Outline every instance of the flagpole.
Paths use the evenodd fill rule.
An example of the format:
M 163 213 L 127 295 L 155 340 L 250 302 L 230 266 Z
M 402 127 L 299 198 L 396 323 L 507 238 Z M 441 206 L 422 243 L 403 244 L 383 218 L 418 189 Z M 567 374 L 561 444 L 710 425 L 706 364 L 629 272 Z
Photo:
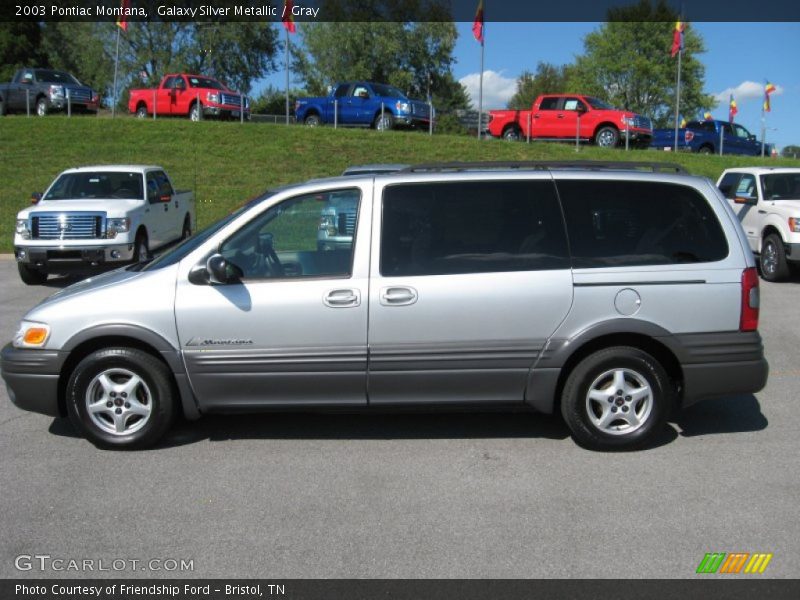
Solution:
M 678 140 L 679 118 L 680 91 L 681 87 L 681 59 L 683 50 L 681 47 L 678 52 L 678 66 L 677 71 L 676 94 L 675 121 L 674 147 L 674 151 L 678 153 Z
M 285 87 L 286 85 L 285 100 L 286 126 L 290 124 L 289 113 L 289 57 L 290 47 L 289 32 L 288 28 L 285 28 L 285 46 L 286 74 Z
M 480 69 L 479 86 L 479 95 L 478 118 L 478 126 L 477 139 L 481 140 L 482 124 L 482 91 L 483 85 L 484 63 L 484 42 L 482 39 L 481 44 Z M 484 22 L 483 36 L 485 40 L 485 20 Z
M 764 158 L 765 154 L 765 130 L 766 132 L 765 123 L 765 108 L 762 102 L 761 121 L 761 137 L 762 141 L 761 146 L 761 157 Z
M 115 112 L 117 99 L 117 83 L 118 65 L 119 55 L 120 35 L 121 35 L 120 31 L 121 27 L 117 26 L 116 54 L 115 58 L 114 73 L 114 77 L 112 99 L 112 118 L 116 117 L 115 116 Z

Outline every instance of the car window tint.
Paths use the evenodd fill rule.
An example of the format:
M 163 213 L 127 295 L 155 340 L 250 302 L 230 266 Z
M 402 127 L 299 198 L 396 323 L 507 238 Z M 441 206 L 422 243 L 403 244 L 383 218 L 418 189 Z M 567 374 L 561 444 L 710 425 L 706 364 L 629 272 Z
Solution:
M 545 98 L 541 101 L 539 109 L 542 110 L 556 110 L 558 106 L 558 103 L 560 99 L 559 97 L 549 97 Z
M 242 227 L 221 245 L 220 252 L 227 260 L 240 268 L 247 280 L 317 277 L 347 277 L 351 275 L 357 220 L 361 197 L 359 189 L 340 189 L 290 198 L 260 214 Z
M 756 187 L 755 176 L 748 174 L 743 174 L 736 187 L 736 196 L 747 197 L 756 197 Z
M 728 256 L 728 245 L 723 231 L 712 209 L 702 195 L 691 187 L 657 182 L 570 180 L 557 181 L 566 219 L 574 268 L 589 268 L 711 262 L 720 260 Z
M 383 201 L 380 271 L 383 276 L 440 275 L 471 273 L 539 270 L 568 268 L 569 263 L 564 225 L 554 187 L 551 181 L 490 181 L 486 182 L 429 183 L 392 185 L 385 189 Z
M 338 98 L 340 98 L 346 96 L 349 88 L 350 84 L 341 84 L 336 90 L 334 96 Z
M 740 173 L 733 172 L 725 174 L 725 175 L 720 182 L 718 187 L 726 198 L 733 199 L 736 195 L 736 187 L 740 177 Z

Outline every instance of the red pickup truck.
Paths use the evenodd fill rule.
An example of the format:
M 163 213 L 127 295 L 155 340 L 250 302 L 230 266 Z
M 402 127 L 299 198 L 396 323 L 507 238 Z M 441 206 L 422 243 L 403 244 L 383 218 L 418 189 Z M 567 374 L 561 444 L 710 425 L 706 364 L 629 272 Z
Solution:
M 497 110 L 489 111 L 488 131 L 494 136 L 510 140 L 526 139 L 530 128 L 530 139 L 545 140 L 575 140 L 577 136 L 581 141 L 594 143 L 599 146 L 614 147 L 624 142 L 627 128 L 629 142 L 632 146 L 644 148 L 649 147 L 652 137 L 652 123 L 649 118 L 624 110 L 617 109 L 597 98 L 574 94 L 539 96 L 529 110 Z
M 157 89 L 130 89 L 128 107 L 130 112 L 143 119 L 154 113 L 159 116 L 187 116 L 193 121 L 208 117 L 239 118 L 243 112 L 246 119 L 250 119 L 250 111 L 248 99 L 239 93 L 231 90 L 222 83 L 212 77 L 180 73 L 165 75 Z

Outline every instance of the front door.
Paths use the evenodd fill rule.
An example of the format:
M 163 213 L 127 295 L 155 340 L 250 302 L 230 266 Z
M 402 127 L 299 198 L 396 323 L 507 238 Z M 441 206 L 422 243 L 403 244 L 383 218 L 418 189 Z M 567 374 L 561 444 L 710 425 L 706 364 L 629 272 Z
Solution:
M 176 323 L 190 382 L 202 410 L 231 410 L 274 406 L 291 407 L 366 404 L 367 320 L 369 232 L 371 190 L 368 185 L 291 197 L 260 213 L 221 244 L 218 252 L 243 273 L 238 282 L 221 285 L 196 285 L 185 279 L 179 280 L 176 297 Z M 356 215 L 356 236 L 332 250 L 318 250 L 317 235 L 319 227 L 328 225 L 323 216 L 331 195 L 352 194 Z
M 403 404 L 413 402 L 436 404 L 497 401 L 523 403 L 527 375 L 546 342 L 570 310 L 573 289 L 565 232 L 554 185 L 547 174 L 537 179 L 442 182 L 391 185 L 376 189 L 376 199 L 382 191 L 382 217 L 380 238 L 373 239 L 370 290 L 369 341 L 370 355 L 368 389 L 370 405 Z

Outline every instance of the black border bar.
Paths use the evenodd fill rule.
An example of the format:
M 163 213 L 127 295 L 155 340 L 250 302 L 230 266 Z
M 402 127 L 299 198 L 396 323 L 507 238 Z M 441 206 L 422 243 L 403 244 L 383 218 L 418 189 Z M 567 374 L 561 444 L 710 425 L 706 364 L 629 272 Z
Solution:
M 306 12 L 295 16 L 296 23 L 315 22 L 417 21 L 424 22 L 451 21 L 472 22 L 475 17 L 479 0 L 292 0 L 296 10 Z M 127 21 L 179 21 L 224 22 L 260 21 L 280 23 L 284 4 L 283 0 L 130 0 L 130 7 L 145 12 L 146 16 L 130 15 Z M 609 10 L 638 5 L 641 0 L 572 0 L 568 2 L 541 2 L 498 0 L 483 0 L 485 22 L 597 22 L 609 20 Z M 800 22 L 800 2 L 794 0 L 649 0 L 653 6 L 662 1 L 675 14 L 683 13 L 683 20 L 691 22 Z M 117 17 L 107 11 L 121 8 L 122 0 L 6 0 L 0 4 L 0 21 L 116 21 Z M 769 40 L 751 40 L 747 43 L 769 44 Z M 662 20 L 673 20 L 671 16 Z

